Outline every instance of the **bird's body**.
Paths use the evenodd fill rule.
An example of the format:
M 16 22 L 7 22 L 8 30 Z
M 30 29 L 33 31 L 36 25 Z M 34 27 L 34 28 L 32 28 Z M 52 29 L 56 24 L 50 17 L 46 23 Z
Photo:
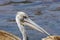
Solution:
M 60 40 L 60 36 L 56 35 L 52 35 L 54 36 L 47 36 L 46 38 L 42 38 L 42 40 Z
M 10 33 L 3 30 L 0 30 L 0 40 L 22 40 L 20 38 Z

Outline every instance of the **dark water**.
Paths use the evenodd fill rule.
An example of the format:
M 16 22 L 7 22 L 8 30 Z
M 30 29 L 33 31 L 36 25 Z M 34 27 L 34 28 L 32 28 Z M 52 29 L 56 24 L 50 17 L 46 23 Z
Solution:
M 4 30 L 16 35 L 17 36 L 22 38 L 22 36 L 18 28 L 16 23 L 15 22 L 11 22 L 10 20 L 14 20 L 15 18 L 16 13 L 20 11 L 23 11 L 27 13 L 33 21 L 43 28 L 48 32 L 53 35 L 60 35 L 60 30 L 59 32 L 60 28 L 60 10 L 55 9 L 59 7 L 60 7 L 60 3 L 53 3 L 55 2 L 48 3 L 50 2 L 46 3 L 38 2 L 34 2 L 32 3 L 25 3 L 27 4 L 21 3 L 17 3 L 19 4 L 15 3 L 17 4 L 13 3 L 8 5 L 0 6 L 0 30 Z M 46 34 L 39 32 L 35 30 L 31 29 L 28 27 L 26 27 L 27 33 L 29 37 L 29 40 L 42 40 L 40 39 L 44 37 L 47 36 Z

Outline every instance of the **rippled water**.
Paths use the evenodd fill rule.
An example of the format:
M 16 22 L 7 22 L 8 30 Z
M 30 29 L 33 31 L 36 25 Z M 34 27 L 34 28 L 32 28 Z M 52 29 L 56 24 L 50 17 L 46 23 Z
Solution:
M 21 37 L 22 39 L 22 37 L 21 33 L 20 33 L 16 23 L 15 22 L 11 22 L 10 20 L 14 20 L 15 18 L 16 13 L 19 11 L 23 11 L 27 13 L 32 20 L 40 26 L 42 27 L 48 32 L 53 35 L 60 35 L 60 30 L 59 32 L 60 28 L 60 10 L 58 11 L 55 9 L 58 7 L 60 7 L 60 3 L 48 3 L 50 2 L 46 3 L 38 2 L 34 2 L 32 3 L 25 3 L 27 4 L 21 3 L 15 3 L 17 4 L 13 3 L 8 5 L 0 6 L 0 30 L 4 30 L 12 33 L 12 34 L 16 34 L 14 35 Z M 47 35 L 32 29 L 28 27 L 26 27 L 27 33 L 29 37 L 29 40 L 41 40 L 41 38 L 46 37 L 44 36 L 48 36 Z M 58 6 L 55 6 L 56 5 Z M 55 10 L 57 11 L 54 11 Z M 38 20 L 38 21 L 37 22 L 37 20 Z

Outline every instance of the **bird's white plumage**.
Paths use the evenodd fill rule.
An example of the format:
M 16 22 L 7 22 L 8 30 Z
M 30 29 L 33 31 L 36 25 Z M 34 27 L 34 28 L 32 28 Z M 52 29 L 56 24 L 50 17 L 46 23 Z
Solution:
M 22 17 L 26 15 L 26 13 L 22 12 L 17 12 L 17 15 L 16 16 Z
M 20 23 L 24 23 L 19 20 L 23 19 L 23 16 L 27 15 L 23 12 L 17 12 L 16 18 L 16 22 L 21 33 L 22 33 L 23 39 L 23 40 L 27 40 L 26 30 L 25 30 L 23 25 Z
M 17 12 L 17 15 L 21 16 L 20 17 L 26 14 L 23 12 Z

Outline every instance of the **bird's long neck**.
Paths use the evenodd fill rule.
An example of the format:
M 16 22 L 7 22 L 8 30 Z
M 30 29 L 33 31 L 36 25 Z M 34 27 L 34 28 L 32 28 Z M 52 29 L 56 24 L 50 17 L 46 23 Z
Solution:
M 22 34 L 23 38 L 23 40 L 29 40 L 27 38 L 26 31 L 22 25 L 20 25 L 20 20 L 16 18 L 16 20 L 18 27 Z

